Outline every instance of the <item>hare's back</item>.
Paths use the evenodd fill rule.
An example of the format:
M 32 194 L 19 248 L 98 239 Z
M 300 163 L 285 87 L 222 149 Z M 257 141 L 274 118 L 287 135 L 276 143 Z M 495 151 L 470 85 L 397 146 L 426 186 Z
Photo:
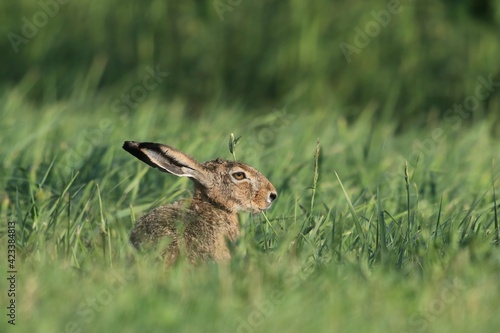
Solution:
M 133 228 L 130 235 L 130 240 L 133 245 L 138 248 L 144 245 L 152 245 L 158 243 L 162 238 L 169 237 L 176 239 L 177 235 L 178 223 L 183 221 L 183 206 L 181 202 L 177 202 L 172 204 L 158 207 L 150 211 L 140 218 Z

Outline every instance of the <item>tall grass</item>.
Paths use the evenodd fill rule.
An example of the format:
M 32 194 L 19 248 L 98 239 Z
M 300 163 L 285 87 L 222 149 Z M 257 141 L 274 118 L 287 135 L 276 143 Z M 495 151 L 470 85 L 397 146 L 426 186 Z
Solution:
M 350 122 L 340 113 L 327 113 L 320 109 L 304 116 L 293 104 L 258 119 L 234 107 L 212 107 L 194 121 L 182 102 L 163 103 L 152 96 L 125 117 L 105 111 L 109 107 L 100 98 L 43 104 L 40 110 L 25 100 L 21 91 L 13 89 L 1 96 L 2 144 L 0 151 L 1 220 L 17 222 L 18 324 L 10 330 L 47 332 L 123 331 L 180 332 L 205 331 L 239 332 L 304 331 L 444 331 L 467 332 L 474 328 L 493 332 L 499 324 L 496 315 L 499 271 L 497 199 L 498 148 L 490 133 L 494 124 L 486 119 L 448 133 L 446 139 L 424 149 L 421 143 L 437 129 L 432 125 L 398 134 L 396 122 L 381 122 L 368 110 L 356 121 Z M 130 247 L 127 234 L 138 217 L 151 207 L 189 196 L 190 182 L 161 174 L 129 157 L 120 147 L 124 140 L 148 140 L 168 143 L 204 161 L 215 157 L 232 158 L 226 144 L 230 133 L 243 136 L 238 144 L 238 158 L 259 168 L 276 186 L 280 198 L 266 216 L 241 214 L 242 239 L 233 247 L 234 258 L 228 266 L 209 264 L 193 267 L 183 262 L 168 270 L 153 256 L 138 255 Z M 2 253 L 6 253 L 6 222 L 0 225 Z M 1 291 L 7 290 L 5 278 L 0 284 Z M 114 126 L 101 127 L 106 119 Z
M 0 331 L 33 332 L 328 332 L 497 332 L 500 322 L 497 315 L 500 272 L 498 198 L 498 42 L 499 1 L 401 1 L 401 7 L 365 46 L 356 44 L 358 28 L 362 31 L 390 4 L 385 1 L 314 1 L 223 2 L 232 6 L 221 17 L 212 2 L 147 0 L 142 2 L 109 0 L 104 2 L 59 4 L 56 12 L 16 49 L 7 37 L 0 40 L 4 67 L 0 65 L 0 268 L 0 304 L 6 313 L 9 300 L 8 262 L 9 221 L 16 223 L 16 327 L 7 323 L 7 315 L 0 322 Z M 280 197 L 265 215 L 240 214 L 241 238 L 232 246 L 233 258 L 227 266 L 214 263 L 192 266 L 181 260 L 168 270 L 154 254 L 137 254 L 131 247 L 127 237 L 136 220 L 149 209 L 191 195 L 190 181 L 162 174 L 132 158 L 120 148 L 125 140 L 164 142 L 203 160 L 235 157 L 258 168 L 274 183 Z M 23 34 L 23 25 L 46 12 L 52 0 L 0 2 L 1 35 Z M 347 59 L 340 46 L 344 41 L 360 49 Z M 239 138 L 236 153 L 228 150 L 228 137 Z

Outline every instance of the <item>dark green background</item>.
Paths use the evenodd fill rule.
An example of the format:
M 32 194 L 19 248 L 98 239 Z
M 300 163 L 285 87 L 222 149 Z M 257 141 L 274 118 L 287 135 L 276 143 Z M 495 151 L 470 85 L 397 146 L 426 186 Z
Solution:
M 419 1 L 401 0 L 399 9 L 359 53 L 353 53 L 349 64 L 340 47 L 342 42 L 355 46 L 356 27 L 364 31 L 374 20 L 372 12 L 387 10 L 388 1 L 251 1 L 247 0 L 195 1 L 144 0 L 70 1 L 55 8 L 52 0 L 1 1 L 0 86 L 21 85 L 29 90 L 29 98 L 36 102 L 64 99 L 83 92 L 92 98 L 94 93 L 118 94 L 132 86 L 144 76 L 146 67 L 158 66 L 170 76 L 155 93 L 167 100 L 180 99 L 188 103 L 188 111 L 194 114 L 202 112 L 208 103 L 235 104 L 250 112 L 268 111 L 271 107 L 292 103 L 306 112 L 311 109 L 321 108 L 354 116 L 369 108 L 404 125 L 414 125 L 444 116 L 445 111 L 474 93 L 478 76 L 500 79 L 500 0 L 427 0 Z M 489 113 L 495 119 L 500 102 L 500 94 L 497 89 L 474 110 L 474 118 Z M 18 45 L 16 53 L 11 41 L 13 34 L 22 37 L 26 20 L 35 25 L 36 19 L 39 26 L 35 34 Z M 51 14 L 44 23 L 42 11 Z

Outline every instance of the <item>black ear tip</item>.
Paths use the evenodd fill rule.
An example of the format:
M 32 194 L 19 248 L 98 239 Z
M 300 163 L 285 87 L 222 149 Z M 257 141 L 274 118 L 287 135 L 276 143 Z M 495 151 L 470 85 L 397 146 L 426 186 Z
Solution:
M 134 141 L 125 141 L 122 147 L 124 149 L 127 151 L 133 150 L 138 148 L 139 147 L 139 143 Z
M 125 141 L 123 144 L 123 149 L 140 160 L 152 167 L 158 168 L 163 171 L 157 164 L 157 163 L 152 161 L 149 155 L 152 151 L 156 148 L 157 144 L 147 142 Z

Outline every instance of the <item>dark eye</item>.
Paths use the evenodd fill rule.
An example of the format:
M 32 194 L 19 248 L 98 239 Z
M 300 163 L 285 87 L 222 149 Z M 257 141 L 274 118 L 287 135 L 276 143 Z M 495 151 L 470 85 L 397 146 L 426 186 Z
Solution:
M 232 174 L 232 177 L 236 180 L 242 180 L 246 178 L 246 176 L 244 172 L 236 172 Z

